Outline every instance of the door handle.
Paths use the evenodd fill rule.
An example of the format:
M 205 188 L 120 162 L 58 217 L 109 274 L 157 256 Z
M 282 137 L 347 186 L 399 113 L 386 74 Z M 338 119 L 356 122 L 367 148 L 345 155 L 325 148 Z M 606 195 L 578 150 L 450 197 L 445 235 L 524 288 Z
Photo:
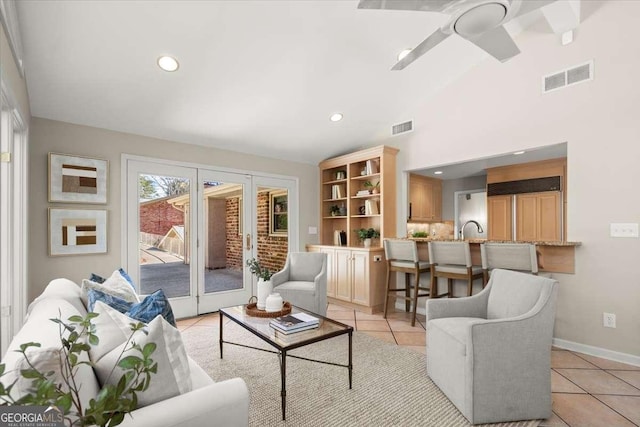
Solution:
M 246 236 L 246 241 L 245 250 L 250 250 L 251 248 L 251 236 L 252 235 L 248 234 Z

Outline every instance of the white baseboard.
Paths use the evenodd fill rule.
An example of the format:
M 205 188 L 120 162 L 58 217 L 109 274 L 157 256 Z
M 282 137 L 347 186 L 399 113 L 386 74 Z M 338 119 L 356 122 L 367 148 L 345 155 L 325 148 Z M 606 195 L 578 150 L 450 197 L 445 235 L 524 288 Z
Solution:
M 589 355 L 636 366 L 640 366 L 640 356 L 632 355 L 602 348 L 574 342 L 557 338 L 553 338 L 552 344 L 557 347 L 582 353 Z

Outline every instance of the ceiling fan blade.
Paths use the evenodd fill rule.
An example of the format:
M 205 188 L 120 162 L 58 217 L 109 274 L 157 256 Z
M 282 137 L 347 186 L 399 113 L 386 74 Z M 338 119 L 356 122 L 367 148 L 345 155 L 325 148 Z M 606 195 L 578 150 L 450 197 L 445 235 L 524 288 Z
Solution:
M 520 51 L 506 30 L 502 25 L 492 30 L 485 32 L 477 37 L 469 38 L 467 39 L 494 57 L 502 62 L 506 62 L 506 61 L 520 53 Z
M 445 7 L 451 3 L 451 0 L 435 0 L 431 1 L 417 0 L 359 0 L 358 9 L 373 9 L 396 10 L 418 11 L 437 12 L 441 12 Z
M 413 62 L 428 51 L 449 37 L 450 34 L 443 32 L 440 28 L 437 31 L 433 33 L 426 39 L 413 49 L 403 58 L 393 66 L 392 70 L 401 70 Z
M 534 10 L 540 9 L 548 4 L 555 2 L 557 0 L 521 0 L 519 3 L 519 8 L 517 12 L 513 18 L 518 17 L 528 13 Z

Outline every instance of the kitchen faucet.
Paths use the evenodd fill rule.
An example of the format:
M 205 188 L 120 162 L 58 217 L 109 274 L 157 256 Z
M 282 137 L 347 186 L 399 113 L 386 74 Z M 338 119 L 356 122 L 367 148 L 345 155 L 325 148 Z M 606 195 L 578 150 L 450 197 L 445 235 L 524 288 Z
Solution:
M 477 221 L 473 220 L 467 220 L 462 226 L 459 231 L 460 240 L 464 240 L 464 227 L 470 223 L 474 223 L 477 227 L 478 233 L 483 233 L 484 231 L 482 227 Z

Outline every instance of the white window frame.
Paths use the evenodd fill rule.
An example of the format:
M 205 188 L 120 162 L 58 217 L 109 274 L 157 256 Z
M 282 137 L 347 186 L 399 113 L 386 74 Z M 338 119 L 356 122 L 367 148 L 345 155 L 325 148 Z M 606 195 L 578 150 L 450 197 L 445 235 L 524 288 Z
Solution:
M 0 78 L 0 150 L 3 154 L 3 160 L 0 165 L 0 354 L 4 354 L 12 338 L 21 328 L 26 310 L 26 299 L 28 279 L 27 259 L 28 241 L 27 223 L 28 219 L 28 130 L 22 115 L 17 107 L 15 99 L 4 80 Z

